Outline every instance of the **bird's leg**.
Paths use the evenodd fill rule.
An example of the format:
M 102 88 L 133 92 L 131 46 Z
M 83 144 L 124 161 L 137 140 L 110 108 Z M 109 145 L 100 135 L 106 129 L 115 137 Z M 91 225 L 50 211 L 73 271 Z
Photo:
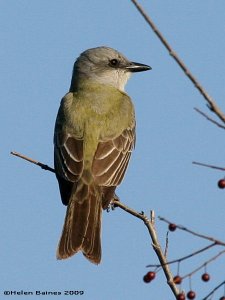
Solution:
M 113 198 L 110 202 L 107 208 L 107 212 L 111 211 L 109 210 L 114 210 L 117 206 L 116 202 L 118 201 L 119 203 L 120 200 L 118 196 L 114 193 Z

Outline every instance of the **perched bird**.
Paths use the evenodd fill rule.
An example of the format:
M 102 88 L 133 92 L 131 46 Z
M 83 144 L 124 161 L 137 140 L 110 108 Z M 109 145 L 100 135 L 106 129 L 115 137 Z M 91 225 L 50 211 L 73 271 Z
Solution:
M 85 51 L 79 56 L 74 65 L 70 89 L 68 93 L 62 99 L 56 120 L 54 136 L 54 164 L 62 201 L 67 207 L 64 225 L 56 254 L 58 259 L 66 259 L 79 251 L 83 252 L 84 256 L 93 263 L 99 264 L 101 259 L 101 221 L 102 209 L 106 209 L 112 200 L 116 199 L 115 190 L 122 180 L 128 164 L 135 141 L 135 117 L 134 108 L 131 100 L 124 90 L 125 85 L 132 72 L 146 71 L 152 69 L 148 65 L 132 62 L 119 52 L 109 47 L 97 47 Z

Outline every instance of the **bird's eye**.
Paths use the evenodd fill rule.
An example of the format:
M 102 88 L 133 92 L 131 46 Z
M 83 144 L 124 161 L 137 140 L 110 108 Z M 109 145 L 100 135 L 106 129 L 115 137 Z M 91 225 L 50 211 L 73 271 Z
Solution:
M 119 61 L 116 59 L 111 59 L 110 61 L 110 65 L 114 67 L 118 66 L 119 65 Z

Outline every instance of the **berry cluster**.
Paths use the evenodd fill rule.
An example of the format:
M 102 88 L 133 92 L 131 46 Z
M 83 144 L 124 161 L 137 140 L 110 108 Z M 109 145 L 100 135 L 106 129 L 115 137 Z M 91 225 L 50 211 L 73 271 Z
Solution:
M 195 299 L 196 295 L 194 291 L 189 291 L 187 294 L 187 298 L 191 300 L 191 299 Z M 177 297 L 177 300 L 185 300 L 186 298 L 185 294 L 184 293 L 180 293 Z M 223 296 L 218 300 L 225 300 L 225 296 Z
M 179 294 L 178 294 L 176 299 L 178 300 L 195 299 L 196 297 L 196 293 L 191 287 L 191 276 L 199 270 L 204 267 L 204 272 L 201 276 L 201 280 L 204 282 L 208 282 L 211 279 L 209 273 L 207 273 L 207 269 L 206 268 L 208 264 L 212 259 L 206 262 L 198 268 L 189 274 L 184 275 L 186 276 L 181 277 L 179 274 L 179 266 L 181 261 L 185 259 L 186 259 L 186 257 L 182 257 L 182 258 L 172 261 L 173 262 L 177 262 L 178 264 L 178 273 L 175 277 L 174 275 L 173 281 L 176 285 L 180 285 L 185 278 L 189 277 L 190 283 L 189 282 L 190 290 L 186 293 L 184 293 L 181 288 Z M 185 228 L 170 222 L 163 218 L 159 218 L 163 221 L 167 222 L 168 224 L 168 230 L 172 232 L 176 231 L 176 229 L 182 229 L 188 231 L 192 233 L 192 232 Z M 143 278 L 144 282 L 148 283 L 152 281 L 156 276 L 156 272 L 152 271 L 149 271 Z M 219 188 L 224 189 L 225 187 L 225 176 L 224 179 L 219 180 L 218 183 Z M 156 265 L 149 265 L 149 267 L 155 267 L 157 272 L 158 271 L 160 270 L 160 265 L 154 264 Z M 225 295 L 221 297 L 220 296 L 219 300 L 225 300 Z M 194 255 L 198 252 L 195 252 L 191 255 Z M 218 244 L 220 244 L 220 241 L 218 241 Z M 172 262 L 168 262 L 169 265 Z M 221 284 L 217 287 L 217 288 L 221 286 Z M 224 284 L 224 289 L 225 287 L 225 282 Z
M 196 293 L 194 291 L 190 290 L 187 294 L 187 298 L 191 300 L 191 299 L 195 299 L 196 295 Z M 184 293 L 180 293 L 177 297 L 177 300 L 185 300 L 186 298 L 185 294 Z
M 195 299 L 196 295 L 194 291 L 190 290 L 187 294 L 187 298 L 190 299 Z M 177 297 L 177 300 L 185 300 L 186 298 L 185 294 L 184 293 L 180 293 Z
M 195 299 L 196 295 L 196 293 L 192 290 L 190 290 L 187 294 L 187 298 L 190 299 Z M 174 283 L 179 284 L 181 284 L 182 280 L 182 279 L 183 278 L 178 275 L 176 275 L 173 279 Z M 201 277 L 204 282 L 206 282 L 210 280 L 210 275 L 207 273 L 203 273 Z M 184 293 L 180 293 L 177 297 L 177 300 L 182 300 L 186 299 Z

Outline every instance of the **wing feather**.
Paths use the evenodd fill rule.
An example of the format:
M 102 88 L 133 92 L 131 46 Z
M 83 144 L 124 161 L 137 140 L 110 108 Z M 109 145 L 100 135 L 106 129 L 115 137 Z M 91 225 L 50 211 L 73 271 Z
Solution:
M 112 147 L 113 150 L 109 155 L 105 156 L 101 159 L 97 159 L 95 158 L 96 163 L 94 165 L 93 163 L 92 172 L 93 172 L 95 176 L 99 177 L 104 176 L 104 174 L 108 172 L 111 168 L 114 168 L 114 166 L 118 160 L 119 157 L 121 153 L 116 149 Z
M 59 134 L 56 136 L 55 153 L 55 167 L 58 175 L 62 176 L 65 179 L 74 182 L 76 182 L 79 178 L 82 173 L 83 169 L 83 140 L 77 139 L 68 134 L 64 134 L 64 135 Z
M 97 184 L 103 186 L 116 186 L 120 184 L 122 180 L 128 164 L 133 147 L 134 149 L 135 139 L 135 125 L 133 128 L 129 128 L 124 130 L 119 136 L 113 139 L 106 141 L 99 142 L 93 161 L 92 166 L 92 170 L 93 176 Z
M 54 163 L 60 190 L 62 200 L 63 204 L 67 205 L 72 191 L 76 188 L 76 184 L 80 177 L 83 171 L 83 140 L 74 138 L 69 134 L 65 134 L 60 131 L 55 133 L 55 140 L 54 159 Z

